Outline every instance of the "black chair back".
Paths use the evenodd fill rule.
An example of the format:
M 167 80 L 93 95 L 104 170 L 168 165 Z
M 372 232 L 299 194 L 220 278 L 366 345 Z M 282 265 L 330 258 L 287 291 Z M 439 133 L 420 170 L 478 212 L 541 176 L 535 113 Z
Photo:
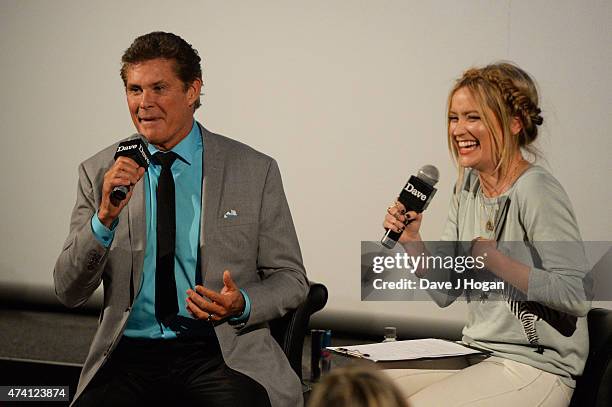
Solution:
M 594 308 L 588 313 L 589 343 L 590 348 L 583 375 L 577 379 L 576 388 L 570 404 L 571 407 L 608 407 L 612 406 L 612 310 L 598 308 Z
M 283 350 L 287 357 L 293 369 L 301 380 L 302 378 L 302 359 L 304 339 L 308 329 L 310 316 L 323 308 L 327 302 L 328 296 L 327 288 L 323 284 L 317 283 L 311 283 L 308 295 L 305 301 L 296 309 L 288 313 L 281 318 L 271 321 L 270 324 L 271 333 Z

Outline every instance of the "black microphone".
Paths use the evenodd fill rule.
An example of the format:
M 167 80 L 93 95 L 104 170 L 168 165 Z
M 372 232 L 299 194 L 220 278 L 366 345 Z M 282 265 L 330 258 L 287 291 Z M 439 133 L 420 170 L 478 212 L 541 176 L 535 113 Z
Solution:
M 439 171 L 435 166 L 429 165 L 424 165 L 418 172 L 416 176 L 411 176 L 399 195 L 398 200 L 406 208 L 406 212 L 413 211 L 420 213 L 426 209 L 437 190 L 434 186 L 438 181 L 439 177 Z M 401 234 L 390 229 L 386 229 L 387 231 L 381 240 L 381 244 L 388 249 L 392 249 L 397 242 Z
M 124 156 L 133 159 L 138 165 L 146 170 L 150 164 L 151 156 L 144 142 L 140 139 L 132 139 L 120 143 L 114 156 L 115 161 L 119 157 Z M 130 186 L 117 186 L 112 189 L 111 196 L 115 201 L 120 201 L 124 200 L 129 192 Z

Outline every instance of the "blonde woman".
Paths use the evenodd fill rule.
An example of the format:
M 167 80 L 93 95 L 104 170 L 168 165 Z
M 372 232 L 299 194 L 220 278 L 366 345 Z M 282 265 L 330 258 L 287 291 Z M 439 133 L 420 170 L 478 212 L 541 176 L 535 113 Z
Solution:
M 511 63 L 497 63 L 480 68 L 469 69 L 457 81 L 448 97 L 448 144 L 460 170 L 442 240 L 472 242 L 472 256 L 486 255 L 485 268 L 495 278 L 506 283 L 503 290 L 475 298 L 468 289 L 431 295 L 440 306 L 450 305 L 464 291 L 468 299 L 468 317 L 463 332 L 463 342 L 491 351 L 492 356 L 482 361 L 466 360 L 467 368 L 446 371 L 399 370 L 389 371 L 414 406 L 464 405 L 495 406 L 567 406 L 570 401 L 576 377 L 581 374 L 588 352 L 588 334 L 585 316 L 591 304 L 585 300 L 583 281 L 586 271 L 586 261 L 577 224 L 568 197 L 559 183 L 547 170 L 526 160 L 523 153 L 531 151 L 542 120 L 535 83 L 525 71 Z M 419 231 L 423 215 L 407 212 L 399 202 L 389 208 L 382 226 L 402 233 L 399 241 L 406 251 L 420 253 L 425 250 Z M 529 255 L 518 258 L 500 248 L 518 242 L 531 248 Z M 416 276 L 424 277 L 436 270 L 419 269 Z M 569 245 L 549 242 L 575 242 Z

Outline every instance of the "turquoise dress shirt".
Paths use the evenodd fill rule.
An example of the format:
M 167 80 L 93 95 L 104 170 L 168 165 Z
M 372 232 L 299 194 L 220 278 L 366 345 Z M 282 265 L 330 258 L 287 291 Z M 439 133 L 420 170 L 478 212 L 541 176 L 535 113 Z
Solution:
M 169 328 L 158 322 L 155 316 L 155 276 L 157 241 L 156 234 L 157 220 L 156 215 L 157 206 L 156 193 L 161 166 L 152 162 L 143 178 L 145 195 L 146 215 L 146 247 L 144 261 L 142 283 L 138 290 L 124 334 L 129 337 L 153 339 L 170 339 L 203 326 L 200 321 L 195 321 L 186 309 L 187 288 L 194 289 L 196 284 L 200 284 L 198 263 L 201 213 L 203 154 L 204 147 L 199 127 L 195 120 L 190 133 L 171 150 L 178 155 L 171 168 L 175 184 L 176 216 L 175 277 L 179 310 L 178 323 Z M 101 223 L 96 212 L 91 221 L 92 231 L 100 243 L 107 247 L 111 245 L 118 220 L 114 222 L 110 229 Z M 235 322 L 244 322 L 250 314 L 250 301 L 245 292 L 241 290 L 246 303 L 244 313 L 231 321 Z M 152 155 L 159 151 L 150 143 L 147 148 Z

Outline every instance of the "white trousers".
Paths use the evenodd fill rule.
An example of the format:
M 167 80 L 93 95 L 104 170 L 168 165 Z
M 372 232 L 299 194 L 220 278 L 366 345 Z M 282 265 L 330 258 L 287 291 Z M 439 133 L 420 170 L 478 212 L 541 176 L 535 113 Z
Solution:
M 569 405 L 573 389 L 562 382 L 558 376 L 512 360 L 493 356 L 474 364 L 469 361 L 465 363 L 469 366 L 462 369 L 448 369 L 444 370 L 428 369 L 391 369 L 385 370 L 406 397 L 410 407 L 449 406 L 487 406 L 500 407 L 513 406 L 528 407 L 532 406 L 553 407 L 565 407 Z

